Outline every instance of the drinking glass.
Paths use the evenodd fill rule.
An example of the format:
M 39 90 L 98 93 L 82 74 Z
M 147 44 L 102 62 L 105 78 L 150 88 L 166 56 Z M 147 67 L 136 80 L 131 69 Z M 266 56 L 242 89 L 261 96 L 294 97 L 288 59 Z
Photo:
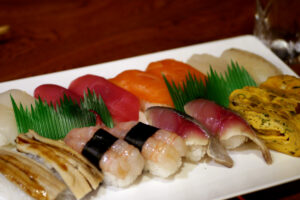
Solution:
M 256 8 L 255 19 L 254 34 L 260 39 L 273 51 L 283 60 L 287 63 L 290 64 L 300 63 L 300 0 L 256 0 Z

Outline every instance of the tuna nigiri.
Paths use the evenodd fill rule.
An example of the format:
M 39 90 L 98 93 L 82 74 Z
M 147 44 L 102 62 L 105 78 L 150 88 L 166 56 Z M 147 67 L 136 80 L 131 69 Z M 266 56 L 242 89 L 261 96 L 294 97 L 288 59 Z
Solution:
M 101 95 L 103 100 L 111 114 L 113 119 L 118 122 L 122 122 L 126 121 L 137 120 L 139 119 L 139 114 L 140 104 L 139 100 L 136 96 L 129 92 L 121 88 L 102 77 L 94 75 L 84 75 L 72 81 L 68 89 L 72 92 L 82 97 L 88 92 L 88 88 L 92 92 L 94 91 L 97 95 Z
M 186 113 L 190 115 L 203 124 L 206 128 L 217 136 L 218 136 L 220 141 L 226 148 L 231 149 L 235 148 L 239 146 L 245 142 L 247 138 L 253 141 L 260 149 L 266 162 L 269 164 L 272 162 L 272 158 L 268 149 L 262 141 L 257 137 L 255 133 L 247 123 L 240 116 L 229 110 L 222 107 L 211 101 L 203 99 L 198 99 L 190 102 L 186 104 L 184 108 Z
M 129 143 L 139 148 L 145 160 L 145 170 L 150 172 L 152 174 L 161 177 L 167 177 L 173 174 L 178 170 L 182 163 L 182 158 L 186 153 L 186 147 L 183 140 L 175 134 L 168 131 L 162 130 L 152 126 L 137 121 L 128 122 L 118 123 L 115 127 L 110 129 L 103 127 L 112 134 L 117 137 L 123 139 Z
M 61 86 L 53 84 L 44 84 L 39 86 L 34 90 L 34 97 L 36 98 L 40 98 L 44 101 L 46 101 L 49 105 L 52 104 L 56 107 L 56 104 L 60 105 L 60 102 L 64 97 L 65 94 L 67 97 L 72 99 L 72 100 L 77 102 L 80 103 L 80 96 Z
M 156 127 L 176 133 L 184 139 L 186 144 L 188 148 L 187 158 L 193 161 L 199 161 L 207 152 L 209 156 L 224 165 L 228 167 L 232 167 L 233 163 L 232 159 L 229 156 L 223 146 L 219 144 L 218 140 L 217 140 L 198 122 L 189 116 L 183 113 L 179 112 L 174 109 L 165 107 L 161 107 L 155 106 L 147 109 L 145 113 L 149 123 Z
M 102 170 L 104 177 L 104 182 L 109 185 L 120 187 L 125 187 L 129 185 L 135 181 L 137 177 L 141 174 L 144 167 L 144 160 L 139 151 L 133 146 L 124 141 L 113 136 L 104 130 L 97 127 L 86 127 L 82 128 L 76 128 L 71 130 L 65 138 L 64 140 L 66 144 L 76 151 L 80 153 L 84 156 L 96 166 Z

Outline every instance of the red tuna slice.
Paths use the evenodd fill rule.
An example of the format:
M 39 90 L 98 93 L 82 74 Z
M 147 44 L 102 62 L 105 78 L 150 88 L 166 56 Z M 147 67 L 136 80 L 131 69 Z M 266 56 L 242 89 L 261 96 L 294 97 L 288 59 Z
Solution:
M 186 144 L 188 148 L 187 158 L 193 161 L 199 161 L 205 154 L 207 151 L 208 156 L 228 167 L 232 167 L 233 163 L 231 159 L 224 148 L 219 143 L 200 123 L 191 117 L 174 109 L 166 107 L 155 106 L 147 109 L 145 112 L 146 117 L 149 123 L 150 124 L 156 127 L 170 131 L 176 133 L 185 139 Z
M 139 113 L 140 103 L 138 98 L 129 92 L 115 85 L 104 78 L 99 76 L 93 75 L 84 75 L 72 81 L 69 87 L 69 90 L 82 97 L 83 97 L 85 92 L 86 94 L 89 88 L 90 92 L 95 91 L 96 94 L 100 94 L 104 101 L 114 120 L 118 122 L 133 121 L 137 121 L 139 118 Z
M 64 94 L 65 95 L 70 98 L 74 101 L 78 101 L 76 102 L 80 103 L 80 96 L 72 92 L 65 88 L 58 85 L 52 84 L 44 84 L 39 86 L 34 90 L 34 96 L 35 98 L 39 98 L 39 97 L 44 101 L 45 101 L 50 105 L 51 103 L 51 101 L 55 108 L 57 103 L 59 106 L 60 104 L 60 100 L 64 98 Z
M 227 109 L 222 107 L 211 101 L 203 99 L 198 99 L 190 102 L 185 105 L 184 109 L 186 113 L 194 118 L 204 125 L 208 130 L 218 136 L 220 141 L 226 148 L 231 149 L 238 147 L 242 144 L 248 139 L 252 140 L 260 149 L 266 162 L 269 164 L 272 162 L 272 158 L 268 149 L 265 145 L 256 135 L 254 131 L 248 124 L 245 120 L 235 113 Z

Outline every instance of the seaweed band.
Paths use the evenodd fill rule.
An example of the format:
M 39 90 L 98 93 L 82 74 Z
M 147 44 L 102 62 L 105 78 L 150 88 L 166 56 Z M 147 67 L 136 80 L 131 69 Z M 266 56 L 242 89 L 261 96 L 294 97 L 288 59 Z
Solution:
M 99 168 L 99 162 L 101 158 L 104 154 L 114 143 L 114 142 L 119 139 L 115 137 L 106 131 L 102 129 L 98 129 L 91 139 L 90 139 L 84 147 L 82 151 L 82 155 L 85 157 L 98 168 Z
M 147 139 L 153 135 L 159 129 L 155 127 L 154 127 L 140 122 L 136 125 L 129 131 L 124 139 L 124 140 L 130 144 L 131 144 L 136 147 L 141 151 L 143 146 Z

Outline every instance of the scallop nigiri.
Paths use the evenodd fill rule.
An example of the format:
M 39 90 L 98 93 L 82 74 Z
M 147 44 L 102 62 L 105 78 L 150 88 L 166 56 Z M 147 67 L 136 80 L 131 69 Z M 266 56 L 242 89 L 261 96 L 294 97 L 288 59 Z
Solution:
M 88 88 L 92 92 L 94 91 L 97 95 L 101 95 L 102 98 L 107 107 L 110 112 L 112 117 L 115 121 L 120 122 L 135 120 L 139 120 L 139 114 L 140 104 L 139 100 L 136 96 L 120 87 L 110 82 L 104 78 L 99 76 L 93 75 L 84 75 L 72 81 L 68 89 L 72 92 L 82 97 L 88 92 Z
M 161 107 L 155 106 L 147 109 L 145 113 L 149 123 L 154 126 L 163 129 L 176 133 L 183 138 L 188 148 L 187 157 L 189 159 L 192 161 L 199 161 L 207 153 L 210 157 L 224 165 L 228 167 L 232 167 L 233 163 L 232 159 L 230 158 L 225 149 L 205 128 L 205 127 L 191 117 L 174 109 L 165 107 Z
M 103 127 L 104 128 L 116 137 L 121 138 L 140 149 L 141 153 L 145 160 L 145 171 L 148 171 L 152 174 L 161 177 L 167 177 L 177 172 L 182 164 L 182 158 L 186 153 L 186 147 L 182 138 L 171 132 L 159 129 L 153 126 L 148 125 L 137 121 L 128 122 L 118 123 L 115 127 L 110 129 Z
M 129 185 L 135 181 L 137 177 L 141 174 L 144 167 L 144 160 L 139 151 L 133 146 L 124 141 L 113 136 L 104 130 L 97 127 L 85 127 L 83 128 L 76 128 L 71 130 L 67 135 L 64 140 L 67 145 L 84 156 L 96 166 L 102 170 L 104 177 L 104 181 L 107 185 L 111 185 L 119 187 L 125 187 Z
M 220 142 L 227 148 L 230 149 L 236 148 L 242 144 L 248 139 L 252 140 L 260 149 L 266 162 L 269 164 L 272 162 L 272 158 L 268 149 L 262 141 L 257 137 L 255 133 L 247 123 L 247 122 L 238 115 L 231 111 L 222 107 L 211 101 L 203 99 L 198 99 L 190 102 L 185 105 L 184 109 L 186 113 L 193 117 L 205 126 L 210 131 L 219 137 Z

